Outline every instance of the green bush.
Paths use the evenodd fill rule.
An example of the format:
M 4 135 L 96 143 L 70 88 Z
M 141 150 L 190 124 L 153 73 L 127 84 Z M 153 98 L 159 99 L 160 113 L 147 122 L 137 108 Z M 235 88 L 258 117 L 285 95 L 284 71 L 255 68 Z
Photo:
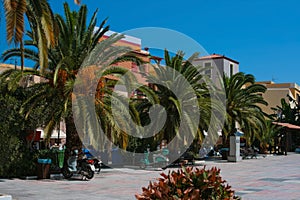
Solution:
M 30 151 L 28 141 L 26 141 L 27 130 L 33 130 L 45 124 L 52 116 L 48 113 L 52 108 L 47 106 L 45 111 L 44 101 L 40 101 L 35 108 L 30 108 L 31 114 L 26 118 L 26 112 L 20 112 L 23 104 L 26 100 L 37 92 L 31 88 L 25 88 L 19 87 L 12 90 L 9 89 L 9 85 L 6 78 L 0 77 L 0 152 L 0 177 L 5 178 L 18 177 L 32 175 L 36 175 L 36 165 L 38 156 L 36 151 Z
M 5 178 L 19 177 L 23 176 L 34 175 L 36 171 L 35 161 L 35 153 L 29 151 L 29 150 L 23 142 L 23 141 L 18 138 L 18 136 L 1 131 L 0 132 L 0 141 L 6 141 L 0 143 L 0 177 Z
M 143 187 L 142 190 L 143 190 L 142 194 L 135 194 L 136 199 L 141 200 L 195 200 L 221 200 L 240 199 L 234 196 L 234 192 L 228 184 L 224 185 L 226 181 L 221 178 L 220 174 L 220 170 L 215 167 L 211 168 L 210 170 L 206 170 L 205 167 L 201 169 L 197 168 L 189 167 L 186 168 L 184 167 L 177 171 L 169 172 L 167 176 L 165 173 L 161 173 L 162 178 L 158 178 L 158 182 L 151 182 L 147 188 Z
M 38 150 L 37 153 L 38 158 L 42 159 L 46 159 L 50 158 L 52 159 L 54 155 L 54 151 L 53 151 L 49 149 L 41 149 L 43 150 Z

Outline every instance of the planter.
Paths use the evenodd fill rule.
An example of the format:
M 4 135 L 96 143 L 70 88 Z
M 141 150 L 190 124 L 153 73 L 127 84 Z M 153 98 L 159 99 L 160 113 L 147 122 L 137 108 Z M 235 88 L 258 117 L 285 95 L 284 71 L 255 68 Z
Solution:
M 52 160 L 50 159 L 38 159 L 37 168 L 37 179 L 50 179 L 50 166 L 52 162 Z
M 229 152 L 229 148 L 226 148 L 224 147 L 220 149 L 220 153 L 222 156 L 222 160 L 227 160 L 228 158 Z

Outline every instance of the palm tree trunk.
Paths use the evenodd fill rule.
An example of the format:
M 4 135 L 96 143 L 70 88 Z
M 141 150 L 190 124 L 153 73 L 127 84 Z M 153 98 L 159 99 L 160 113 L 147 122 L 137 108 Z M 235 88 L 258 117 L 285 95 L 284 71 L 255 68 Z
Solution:
M 74 124 L 74 119 L 72 113 L 70 115 L 65 118 L 66 128 L 66 147 L 65 158 L 67 159 L 69 156 L 71 151 L 72 151 L 76 149 L 78 150 L 79 154 L 80 155 L 82 151 L 82 142 L 76 129 L 75 122 Z
M 235 120 L 232 120 L 231 125 L 230 135 L 234 134 L 236 131 L 236 125 Z
M 21 58 L 21 70 L 23 76 L 24 64 L 24 45 L 23 40 L 21 40 L 20 45 L 21 55 L 20 60 Z

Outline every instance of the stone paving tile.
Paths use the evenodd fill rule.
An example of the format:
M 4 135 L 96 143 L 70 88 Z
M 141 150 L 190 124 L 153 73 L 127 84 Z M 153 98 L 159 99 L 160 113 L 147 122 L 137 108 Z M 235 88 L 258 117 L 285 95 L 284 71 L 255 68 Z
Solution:
M 268 157 L 264 159 L 243 160 L 239 163 L 235 163 L 238 165 L 228 165 L 225 163 L 221 164 L 217 163 L 209 163 L 209 166 L 214 165 L 220 168 L 222 177 L 236 190 L 236 194 L 239 195 L 244 199 L 254 199 L 252 200 L 260 199 L 264 200 L 265 199 L 279 200 L 286 199 L 300 199 L 300 183 L 299 179 L 300 173 L 299 167 L 300 161 L 300 154 L 291 154 L 287 156 L 278 156 Z
M 117 169 L 103 169 L 100 174 L 96 174 L 94 179 L 90 181 L 82 181 L 79 176 L 71 180 L 67 180 L 63 179 L 59 176 L 51 176 L 51 179 L 37 180 L 4 179 L 0 180 L 0 193 L 11 194 L 14 199 L 26 200 L 39 199 L 54 200 L 61 199 L 65 200 L 82 199 L 91 200 L 95 199 L 106 200 L 130 200 L 135 199 L 133 194 L 141 193 L 143 187 L 147 186 L 150 181 L 154 181 L 159 178 L 162 171 L 148 170 L 139 170 L 123 168 Z M 300 154 L 295 154 L 291 153 L 287 156 L 270 156 L 263 158 L 244 160 L 237 163 L 230 163 L 222 161 L 205 161 L 206 169 L 215 166 L 221 169 L 221 175 L 243 200 L 287 200 L 300 199 Z M 166 173 L 170 170 L 177 170 L 177 168 L 171 168 L 164 171 Z

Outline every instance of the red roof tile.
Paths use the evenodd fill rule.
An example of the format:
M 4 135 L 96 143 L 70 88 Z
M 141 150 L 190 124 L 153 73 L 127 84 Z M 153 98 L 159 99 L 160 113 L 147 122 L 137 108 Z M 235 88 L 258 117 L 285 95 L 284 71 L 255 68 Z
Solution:
M 280 126 L 286 127 L 290 129 L 299 129 L 300 131 L 300 126 L 295 125 L 287 123 L 274 122 L 272 123 Z
M 210 55 L 197 58 L 196 60 L 200 60 L 215 59 L 219 59 L 221 58 L 226 59 L 237 64 L 239 64 L 239 62 L 225 56 L 226 55 L 215 54 L 216 53 Z
M 213 54 L 211 55 L 205 56 L 198 58 L 201 59 L 209 59 L 218 58 L 222 58 L 225 56 L 218 54 Z

